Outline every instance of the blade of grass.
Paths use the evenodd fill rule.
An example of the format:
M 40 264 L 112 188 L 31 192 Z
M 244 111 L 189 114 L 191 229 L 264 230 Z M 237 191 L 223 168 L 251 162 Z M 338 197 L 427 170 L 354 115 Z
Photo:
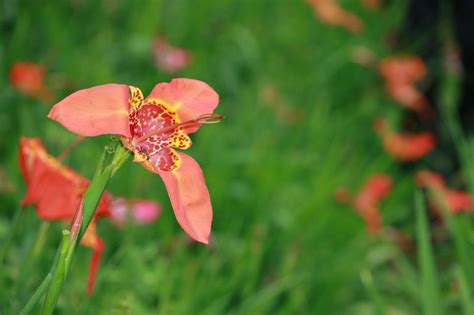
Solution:
M 426 213 L 426 211 L 421 192 L 415 192 L 415 199 L 416 224 L 418 252 L 418 262 L 421 275 L 421 303 L 423 314 L 428 315 L 437 315 L 443 314 L 443 309 L 440 300 L 440 288 L 437 276 L 434 259 Z
M 463 310 L 463 314 L 467 315 L 471 315 L 474 314 L 474 309 L 472 304 L 470 287 L 464 274 L 462 270 L 459 266 L 456 266 L 455 271 L 455 277 L 456 277 L 459 284 L 461 304 Z
M 70 236 L 70 232 L 67 230 L 63 230 L 63 236 L 60 248 L 58 263 L 56 268 L 52 271 L 52 275 L 51 280 L 42 310 L 41 314 L 47 315 L 52 314 L 63 285 L 65 277 L 66 277 L 71 258 L 70 255 L 71 249 L 73 252 L 75 245 L 75 240 L 71 240 Z
M 381 315 L 385 314 L 385 304 L 381 295 L 379 291 L 375 285 L 373 279 L 371 272 L 368 270 L 363 270 L 360 275 L 361 279 L 362 282 L 374 306 L 375 310 L 374 314 Z
M 472 261 L 467 240 L 468 239 L 467 234 L 467 221 L 461 216 L 453 216 L 446 201 L 440 194 L 435 191 L 431 191 L 432 196 L 441 209 L 442 210 L 444 219 L 446 220 L 447 226 L 453 238 L 457 256 L 459 262 L 463 273 L 467 281 L 467 285 L 471 288 L 474 282 L 473 276 L 474 274 L 472 267 L 471 261 Z
M 4 242 L 0 251 L 0 264 L 3 264 L 3 261 L 7 254 L 14 236 L 16 231 L 18 228 L 22 217 L 25 212 L 25 207 L 19 205 L 18 209 L 16 209 L 14 219 L 7 237 L 6 241 Z

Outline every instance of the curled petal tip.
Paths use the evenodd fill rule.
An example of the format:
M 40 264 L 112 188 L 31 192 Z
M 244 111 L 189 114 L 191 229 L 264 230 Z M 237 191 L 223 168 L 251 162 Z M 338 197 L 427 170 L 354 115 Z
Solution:
M 209 243 L 209 237 L 205 237 L 207 238 L 203 238 L 196 241 L 198 241 L 204 244 L 208 245 Z

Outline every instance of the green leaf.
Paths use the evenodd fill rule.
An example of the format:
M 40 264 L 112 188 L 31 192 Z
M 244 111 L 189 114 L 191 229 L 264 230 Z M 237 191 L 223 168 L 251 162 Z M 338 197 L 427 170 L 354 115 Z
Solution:
M 424 205 L 421 192 L 416 192 L 415 197 L 416 224 L 418 252 L 418 262 L 421 275 L 421 301 L 423 314 L 430 315 L 444 314 L 440 299 L 440 288 L 437 276 L 434 259 L 426 213 L 425 205 Z

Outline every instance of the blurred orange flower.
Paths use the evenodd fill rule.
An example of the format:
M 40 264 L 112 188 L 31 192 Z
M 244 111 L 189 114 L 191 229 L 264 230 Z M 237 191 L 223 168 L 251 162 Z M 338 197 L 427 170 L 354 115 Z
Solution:
M 393 184 L 391 177 L 385 174 L 374 174 L 368 178 L 363 186 L 351 201 L 351 199 L 349 194 L 345 188 L 339 188 L 336 192 L 336 199 L 341 202 L 347 202 L 351 203 L 357 212 L 365 221 L 368 229 L 371 234 L 376 235 L 380 233 L 383 226 L 383 221 L 380 213 L 379 206 L 380 202 L 389 194 L 392 188 Z
M 438 213 L 442 213 L 440 210 L 440 202 L 444 203 L 452 213 L 457 213 L 463 211 L 474 211 L 474 196 L 473 196 L 466 192 L 462 191 L 453 190 L 447 187 L 441 175 L 435 172 L 423 170 L 424 171 L 418 171 L 415 176 L 415 181 L 418 186 L 428 188 L 433 191 L 434 196 L 430 197 L 429 201 L 432 208 Z
M 388 57 L 382 60 L 379 65 L 379 71 L 386 81 L 386 88 L 391 97 L 407 108 L 417 112 L 425 114 L 430 112 L 429 102 L 426 98 L 417 88 L 415 84 L 426 76 L 427 72 L 425 64 L 419 57 L 413 56 L 395 56 L 393 57 Z
M 367 7 L 373 9 L 379 9 L 382 4 L 382 0 L 362 0 L 362 3 Z
M 26 196 L 22 202 L 23 206 L 30 205 L 34 205 L 37 212 L 41 219 L 49 221 L 59 220 L 70 221 L 72 220 L 77 210 L 81 205 L 82 198 L 90 182 L 70 168 L 61 164 L 59 160 L 48 154 L 40 139 L 36 138 L 28 138 L 22 137 L 20 140 L 20 167 L 27 186 Z M 101 255 L 104 249 L 104 245 L 102 240 L 96 232 L 96 228 L 95 221 L 92 222 L 81 241 L 82 245 L 92 248 L 94 252 L 91 261 L 87 293 L 92 294 L 94 282 L 99 264 Z M 106 192 L 99 203 L 95 220 L 96 218 L 110 215 L 110 197 Z
M 167 41 L 165 37 L 160 36 L 153 40 L 152 47 L 152 52 L 155 62 L 156 66 L 160 69 L 170 74 L 176 73 L 185 68 L 192 62 L 193 58 L 191 52 L 182 48 L 173 46 Z
M 436 140 L 432 133 L 426 132 L 422 132 L 415 134 L 400 134 L 393 131 L 385 120 L 380 118 L 375 121 L 374 126 L 375 131 L 377 132 L 382 139 L 385 150 L 397 160 L 401 162 L 409 162 L 418 160 L 429 154 L 434 149 L 436 142 Z
M 319 17 L 321 21 L 325 23 L 330 25 L 341 26 L 354 33 L 358 33 L 364 28 L 364 24 L 362 20 L 357 16 L 339 6 L 336 0 L 305 0 L 312 6 L 315 16 Z
M 46 72 L 44 66 L 30 62 L 16 62 L 12 67 L 10 71 L 10 81 L 13 86 L 19 91 L 23 93 L 40 99 L 46 101 L 51 101 L 53 98 L 53 94 L 49 88 L 45 84 L 45 74 Z
M 260 95 L 261 99 L 266 106 L 270 108 L 274 111 L 276 115 L 278 120 L 284 123 L 293 124 L 297 123 L 302 121 L 304 117 L 304 112 L 299 108 L 292 107 L 281 95 L 277 88 L 271 84 L 265 84 L 260 91 Z

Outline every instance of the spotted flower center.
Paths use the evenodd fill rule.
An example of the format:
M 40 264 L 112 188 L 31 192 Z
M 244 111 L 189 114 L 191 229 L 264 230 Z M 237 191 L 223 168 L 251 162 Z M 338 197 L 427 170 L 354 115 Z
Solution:
M 144 162 L 144 166 L 153 170 L 172 171 L 180 166 L 180 157 L 174 149 L 186 149 L 190 147 L 192 143 L 185 131 L 187 127 L 208 123 L 214 123 L 220 121 L 223 117 L 219 115 L 211 114 L 204 114 L 188 121 L 181 122 L 177 114 L 170 105 L 161 100 L 150 98 L 145 100 L 140 90 L 134 87 L 130 87 L 130 94 L 129 105 L 130 109 L 129 118 L 129 125 L 131 134 L 131 138 L 122 138 L 124 145 L 135 153 L 135 162 Z
M 129 122 L 131 138 L 127 140 L 128 144 L 127 147 L 135 152 L 135 161 L 141 162 L 148 161 L 150 167 L 156 170 L 167 171 L 171 171 L 179 167 L 179 155 L 171 148 L 188 149 L 191 145 L 191 141 L 182 128 L 177 114 L 171 108 L 171 106 L 162 101 L 154 99 L 150 99 L 144 100 L 141 91 L 137 88 L 131 88 L 131 96 L 129 100 L 130 111 L 129 116 Z

